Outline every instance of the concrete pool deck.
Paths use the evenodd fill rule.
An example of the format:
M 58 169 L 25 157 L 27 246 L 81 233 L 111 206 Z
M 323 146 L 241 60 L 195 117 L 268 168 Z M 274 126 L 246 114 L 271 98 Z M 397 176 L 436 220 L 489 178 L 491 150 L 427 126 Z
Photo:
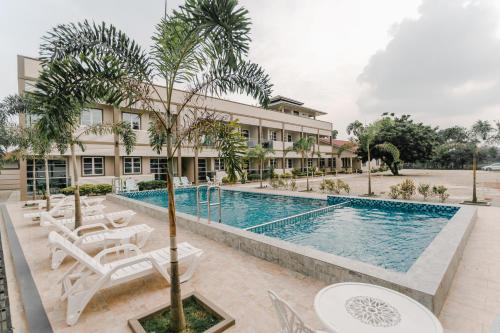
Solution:
M 278 330 L 276 317 L 266 291 L 271 288 L 291 303 L 304 316 L 304 320 L 316 328 L 321 327 L 312 307 L 314 296 L 326 284 L 322 282 L 236 250 L 183 229 L 179 228 L 179 240 L 188 241 L 205 251 L 204 259 L 192 280 L 183 285 L 183 293 L 195 290 L 206 296 L 236 319 L 236 326 L 227 332 L 274 332 Z M 58 298 L 60 287 L 55 283 L 71 263 L 68 259 L 58 271 L 50 270 L 47 243 L 48 230 L 21 217 L 24 211 L 19 202 L 7 206 L 40 295 L 54 332 L 130 332 L 126 324 L 127 319 L 165 302 L 168 298 L 169 286 L 156 275 L 124 286 L 99 293 L 87 308 L 76 326 L 68 327 L 65 323 L 66 304 L 60 302 Z M 492 321 L 500 312 L 500 227 L 497 218 L 500 214 L 500 208 L 490 207 L 480 207 L 478 213 L 478 219 L 470 237 L 440 317 L 447 333 L 487 333 Z M 157 229 L 144 251 L 166 246 L 168 242 L 167 224 L 163 221 L 139 212 L 133 223 L 145 223 Z M 115 211 L 126 208 L 106 200 L 107 211 Z

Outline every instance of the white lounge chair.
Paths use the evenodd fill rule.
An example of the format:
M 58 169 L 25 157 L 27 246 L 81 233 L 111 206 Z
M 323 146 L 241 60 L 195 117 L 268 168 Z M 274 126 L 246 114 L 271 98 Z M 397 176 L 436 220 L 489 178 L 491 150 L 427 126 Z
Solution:
M 139 190 L 138 186 L 135 181 L 135 180 L 131 178 L 127 178 L 125 181 L 125 190 L 126 192 L 137 191 Z
M 190 180 L 186 177 L 180 177 L 181 185 L 184 187 L 189 187 L 193 186 L 193 183 L 189 181 Z
M 183 187 L 183 186 L 179 177 L 173 177 L 173 180 L 174 188 L 179 188 Z
M 54 204 L 52 208 L 48 211 L 53 217 L 60 216 L 66 216 L 70 213 L 74 206 L 74 196 L 66 196 L 64 199 L 60 200 Z M 45 211 L 40 208 L 38 212 L 27 213 L 23 216 L 26 218 L 31 218 L 34 220 L 40 217 L 41 213 Z M 102 210 L 105 206 L 99 205 L 88 211 L 90 214 L 95 213 L 99 213 L 98 209 Z M 82 196 L 80 200 L 85 200 L 87 196 Z
M 213 185 L 213 183 L 208 175 L 207 177 L 206 175 L 206 180 L 208 185 Z
M 47 212 L 42 212 L 40 219 L 40 226 L 45 227 L 53 226 L 55 223 L 59 223 L 71 230 L 75 229 L 75 217 L 67 218 L 57 219 Z M 94 222 L 103 221 L 105 218 L 104 214 L 97 214 L 99 215 L 82 216 L 82 223 L 90 224 L 88 222 Z
M 162 248 L 143 254 L 138 247 L 132 244 L 127 244 L 103 250 L 94 257 L 92 257 L 54 231 L 49 234 L 49 244 L 60 249 L 77 261 L 61 278 L 62 290 L 61 300 L 67 300 L 67 308 L 66 321 L 68 325 L 74 325 L 78 320 L 80 315 L 94 295 L 101 290 L 128 282 L 158 272 L 170 284 L 170 278 L 167 268 L 170 262 L 169 248 Z M 203 251 L 185 242 L 178 245 L 178 257 L 181 262 L 188 261 L 189 267 L 185 273 L 179 279 L 183 282 L 191 278 L 198 264 Z M 135 252 L 134 256 L 106 263 L 101 262 L 106 255 L 124 250 Z
M 104 214 L 106 219 L 113 227 L 118 228 L 124 227 L 128 225 L 133 216 L 137 213 L 131 210 L 123 210 L 125 211 L 120 211 L 108 213 Z
M 136 225 L 118 229 L 111 230 L 107 228 L 107 226 L 101 223 L 97 223 L 81 226 L 72 231 L 63 224 L 54 219 L 50 221 L 51 224 L 60 235 L 61 235 L 83 250 L 88 250 L 89 248 L 98 246 L 103 248 L 106 248 L 109 242 L 118 239 L 123 240 L 123 238 L 116 237 L 116 234 L 126 232 L 126 240 L 131 242 L 133 238 L 135 244 L 140 248 L 144 246 L 154 229 L 145 224 Z M 57 247 L 51 246 L 51 268 L 56 269 L 60 266 L 66 256 L 66 253 Z M 92 231 L 79 236 L 79 233 L 85 230 L 94 230 Z
M 293 309 L 288 303 L 281 298 L 275 293 L 269 289 L 268 293 L 270 298 L 277 313 L 280 325 L 280 329 L 279 333 L 326 333 L 326 332 L 314 330 L 305 324 L 298 314 Z
M 81 200 L 81 202 L 87 207 L 95 206 L 98 205 L 102 204 L 105 200 L 105 198 L 101 197 L 89 198 L 87 197 Z

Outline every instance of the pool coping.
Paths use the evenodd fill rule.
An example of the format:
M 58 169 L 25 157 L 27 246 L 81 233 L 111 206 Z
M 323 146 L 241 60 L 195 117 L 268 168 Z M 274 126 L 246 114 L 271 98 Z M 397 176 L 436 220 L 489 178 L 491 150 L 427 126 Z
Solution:
M 328 283 L 346 282 L 350 281 L 370 283 L 390 288 L 403 293 L 417 300 L 436 314 L 440 312 L 449 290 L 468 238 L 476 221 L 477 207 L 445 204 L 459 208 L 453 217 L 439 233 L 407 272 L 403 273 L 389 270 L 370 264 L 309 248 L 216 222 L 209 223 L 206 219 L 176 211 L 178 225 L 193 232 L 263 259 Z M 158 219 L 166 219 L 168 209 L 156 205 L 109 193 L 107 199 L 124 205 Z M 306 192 L 299 195 L 287 194 L 291 196 L 324 200 L 328 197 L 315 194 L 308 196 Z M 422 204 L 421 202 L 385 199 L 381 201 L 389 201 Z M 373 200 L 382 200 L 373 198 L 363 198 L 351 196 L 340 197 Z M 431 205 L 444 205 L 436 203 L 424 203 Z M 235 191 L 243 191 L 239 189 L 227 189 Z M 255 191 L 246 192 L 268 194 Z

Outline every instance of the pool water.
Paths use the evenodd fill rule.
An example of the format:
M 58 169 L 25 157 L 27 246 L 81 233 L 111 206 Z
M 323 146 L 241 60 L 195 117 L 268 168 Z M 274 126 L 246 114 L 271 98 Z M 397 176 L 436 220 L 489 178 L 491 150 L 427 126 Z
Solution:
M 278 238 L 296 244 L 316 249 L 325 252 L 361 261 L 395 271 L 406 272 L 413 264 L 441 230 L 447 223 L 450 217 L 446 214 L 439 214 L 427 212 L 410 212 L 402 210 L 393 210 L 372 207 L 368 208 L 350 207 L 348 205 L 316 217 L 308 218 L 296 223 L 285 225 L 262 233 L 268 236 Z
M 373 200 L 357 198 L 331 197 L 327 200 L 315 199 L 227 190 L 222 190 L 222 223 L 296 244 L 367 263 L 398 272 L 407 272 L 422 253 L 459 209 L 453 206 L 421 204 L 383 200 Z M 196 197 L 196 189 L 178 189 L 175 196 L 177 211 L 197 216 Z M 128 197 L 167 208 L 167 196 L 165 190 L 128 193 L 123 194 Z M 218 217 L 217 206 L 213 206 L 211 212 L 211 221 L 217 221 Z M 202 205 L 200 216 L 207 218 L 207 205 Z M 217 202 L 217 195 L 213 192 L 211 197 L 212 202 Z M 206 200 L 206 189 L 201 194 L 201 201 Z M 309 213 L 320 208 L 320 213 Z
M 222 190 L 221 200 L 222 206 L 222 223 L 243 229 L 252 226 L 327 206 L 327 201 L 288 196 L 274 195 L 226 190 Z M 176 211 L 193 215 L 197 215 L 196 198 L 196 189 L 178 189 L 175 195 L 176 207 Z M 166 191 L 154 191 L 150 192 L 139 192 L 123 194 L 126 196 L 163 207 L 167 207 L 168 203 Z M 218 221 L 218 206 L 211 206 L 211 221 Z M 207 204 L 201 206 L 201 217 L 206 218 L 208 215 Z M 213 188 L 211 196 L 211 203 L 217 202 L 217 194 Z M 202 201 L 206 201 L 206 188 L 200 192 Z

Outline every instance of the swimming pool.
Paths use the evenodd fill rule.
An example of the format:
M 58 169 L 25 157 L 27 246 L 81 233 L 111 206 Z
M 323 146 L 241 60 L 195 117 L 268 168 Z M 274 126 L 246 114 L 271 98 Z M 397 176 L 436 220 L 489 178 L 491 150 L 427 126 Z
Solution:
M 314 249 L 367 263 L 398 272 L 407 272 L 435 237 L 455 214 L 458 208 L 451 206 L 402 203 L 381 200 L 371 201 L 364 199 L 347 199 L 340 197 L 332 197 L 327 200 L 227 190 L 222 191 L 222 223 Z M 197 214 L 195 189 L 178 189 L 176 195 L 177 211 L 193 215 Z M 124 194 L 125 196 L 163 207 L 167 207 L 166 191 L 147 191 Z M 217 220 L 217 207 L 212 207 L 211 215 L 212 221 Z M 203 205 L 201 211 L 201 217 L 207 218 L 207 207 Z M 201 200 L 206 200 L 206 191 L 201 191 Z M 212 194 L 212 202 L 216 201 L 216 195 Z
M 221 200 L 222 208 L 222 223 L 242 229 L 263 223 L 324 207 L 328 205 L 327 200 L 321 200 L 288 196 L 272 195 L 239 191 L 226 190 L 222 190 Z M 177 189 L 175 193 L 176 207 L 177 211 L 197 216 L 196 191 L 193 187 L 189 189 Z M 163 207 L 167 207 L 168 203 L 167 195 L 165 190 L 158 191 L 149 191 L 125 193 L 124 196 Z M 218 221 L 218 216 L 217 207 L 212 206 L 211 211 L 211 221 Z M 207 219 L 207 205 L 201 205 L 200 216 Z M 206 188 L 200 191 L 201 197 L 201 201 L 205 201 L 207 195 Z M 217 202 L 217 196 L 214 189 L 212 189 L 211 199 L 213 203 Z

